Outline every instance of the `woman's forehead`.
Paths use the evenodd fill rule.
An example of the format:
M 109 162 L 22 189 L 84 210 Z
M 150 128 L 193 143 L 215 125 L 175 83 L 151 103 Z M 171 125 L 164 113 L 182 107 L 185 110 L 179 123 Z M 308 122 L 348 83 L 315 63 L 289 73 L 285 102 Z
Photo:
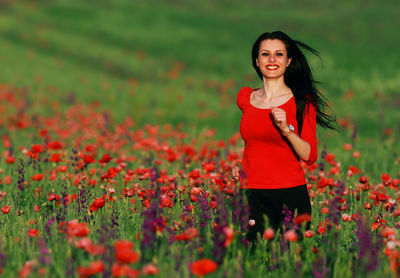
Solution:
M 268 40 L 264 40 L 261 42 L 259 51 L 277 51 L 281 50 L 282 51 L 286 51 L 286 47 L 284 43 L 281 40 L 277 39 L 266 39 Z

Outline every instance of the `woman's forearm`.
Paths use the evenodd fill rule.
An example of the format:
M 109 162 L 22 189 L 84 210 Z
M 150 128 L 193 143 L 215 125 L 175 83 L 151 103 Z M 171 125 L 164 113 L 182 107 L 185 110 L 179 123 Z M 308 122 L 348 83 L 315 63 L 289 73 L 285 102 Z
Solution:
M 292 132 L 287 136 L 286 137 L 290 143 L 297 154 L 302 160 L 307 161 L 309 158 L 311 150 L 311 147 L 309 143 L 305 141 L 296 134 L 297 133 Z

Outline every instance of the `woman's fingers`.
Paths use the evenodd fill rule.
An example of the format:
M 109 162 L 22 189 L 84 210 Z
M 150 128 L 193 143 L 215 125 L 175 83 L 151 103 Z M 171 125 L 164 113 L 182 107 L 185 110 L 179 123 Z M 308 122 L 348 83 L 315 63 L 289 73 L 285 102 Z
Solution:
M 239 178 L 239 168 L 237 167 L 233 167 L 232 170 L 232 175 L 234 179 L 234 180 L 238 180 Z
M 287 120 L 286 117 L 286 113 L 283 109 L 274 107 L 271 107 L 271 113 L 274 121 L 281 129 L 285 127 L 280 125 L 282 125 L 283 124 L 284 126 Z

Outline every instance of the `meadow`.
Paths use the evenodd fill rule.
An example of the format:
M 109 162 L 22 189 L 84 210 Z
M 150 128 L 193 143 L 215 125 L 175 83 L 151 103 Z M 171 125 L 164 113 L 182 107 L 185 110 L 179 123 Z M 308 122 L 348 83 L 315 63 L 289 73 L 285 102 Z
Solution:
M 0 188 L 0 277 L 135 277 L 151 275 L 158 277 L 346 277 L 398 277 L 400 264 L 399 218 L 400 138 L 400 74 L 397 63 L 400 43 L 395 27 L 400 25 L 396 0 L 382 4 L 372 1 L 275 1 L 151 1 L 58 1 L 0 1 L 0 129 L 1 133 Z M 305 230 L 305 218 L 288 216 L 282 233 L 267 231 L 252 250 L 243 236 L 248 226 L 246 202 L 230 174 L 231 167 L 240 163 L 244 145 L 239 134 L 240 111 L 236 105 L 236 95 L 242 86 L 257 87 L 261 84 L 251 66 L 250 51 L 252 43 L 260 33 L 279 29 L 317 49 L 321 58 L 309 56 L 316 81 L 321 81 L 321 90 L 329 101 L 331 114 L 336 115 L 341 132 L 319 129 L 319 158 L 313 166 L 304 166 L 313 208 L 310 230 Z M 293 230 L 303 235 L 296 239 Z

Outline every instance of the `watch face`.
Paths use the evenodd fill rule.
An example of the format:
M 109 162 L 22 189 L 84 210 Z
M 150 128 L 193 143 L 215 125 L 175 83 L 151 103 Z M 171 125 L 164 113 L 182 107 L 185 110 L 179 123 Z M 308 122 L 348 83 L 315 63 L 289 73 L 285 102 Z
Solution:
M 294 131 L 294 127 L 290 124 L 288 126 L 291 131 Z

